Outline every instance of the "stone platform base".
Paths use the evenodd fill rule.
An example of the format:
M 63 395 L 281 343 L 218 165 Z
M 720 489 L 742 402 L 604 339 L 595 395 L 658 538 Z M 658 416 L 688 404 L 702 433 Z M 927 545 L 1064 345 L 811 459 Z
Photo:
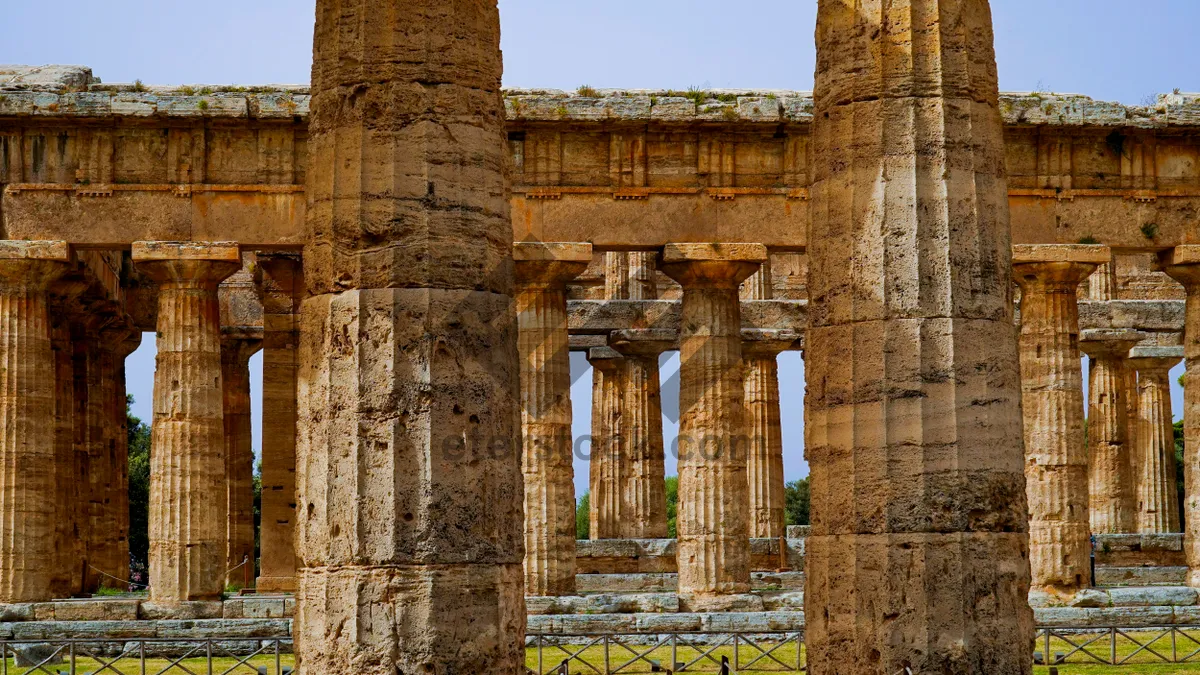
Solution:
M 1098 567 L 1096 571 L 1096 582 L 1098 586 L 1105 587 L 1128 586 L 1169 585 L 1185 585 L 1189 569 L 1185 566 L 1123 567 L 1118 566 L 1106 567 Z

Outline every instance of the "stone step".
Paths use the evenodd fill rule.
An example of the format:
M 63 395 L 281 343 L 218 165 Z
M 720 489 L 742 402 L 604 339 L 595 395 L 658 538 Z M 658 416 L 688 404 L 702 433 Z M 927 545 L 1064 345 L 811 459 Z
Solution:
M 1188 567 L 1184 566 L 1156 566 L 1148 567 L 1138 566 L 1124 567 L 1114 566 L 1104 567 L 1098 566 L 1096 570 L 1096 585 L 1103 587 L 1127 586 L 1166 585 L 1184 585 L 1187 579 Z
M 630 573 L 628 574 L 577 574 L 576 579 L 576 592 L 582 596 L 597 593 L 639 593 L 674 592 L 677 588 L 677 573 Z M 804 572 L 753 572 L 751 576 L 752 589 L 758 591 L 776 591 L 787 590 L 802 591 L 804 587 Z

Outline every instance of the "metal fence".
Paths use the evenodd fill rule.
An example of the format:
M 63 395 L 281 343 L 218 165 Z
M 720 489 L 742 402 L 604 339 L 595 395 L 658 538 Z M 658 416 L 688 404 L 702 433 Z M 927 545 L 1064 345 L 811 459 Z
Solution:
M 137 639 L 117 639 L 99 640 L 0 640 L 0 675 L 290 675 L 293 667 L 284 663 L 293 651 L 291 638 Z
M 527 669 L 534 675 L 581 673 L 599 675 L 615 675 L 619 673 L 665 672 L 726 673 L 744 671 L 790 673 L 800 673 L 806 671 L 802 632 L 752 633 L 691 633 L 682 632 L 646 635 L 529 635 L 526 648 L 535 650 L 536 666 Z
M 1196 663 L 1200 666 L 1200 626 L 1154 626 L 1130 628 L 1038 628 L 1034 659 L 1036 664 L 1054 665 L 1071 664 L 1099 664 L 1117 666 Z

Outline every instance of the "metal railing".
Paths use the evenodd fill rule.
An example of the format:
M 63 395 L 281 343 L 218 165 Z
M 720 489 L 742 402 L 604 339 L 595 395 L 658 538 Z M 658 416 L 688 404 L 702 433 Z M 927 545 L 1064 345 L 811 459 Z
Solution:
M 1126 628 L 1115 627 L 1101 628 L 1038 628 L 1034 662 L 1040 665 L 1087 664 L 1099 664 L 1115 666 L 1162 664 L 1200 663 L 1200 626 L 1150 626 Z
M 289 660 L 293 647 L 291 638 L 242 638 L 201 639 L 190 638 L 126 639 L 121 638 L 93 639 L 0 640 L 0 675 L 290 675 L 292 667 L 282 662 Z
M 572 672 L 599 675 L 616 675 L 620 673 L 655 672 L 734 673 L 745 670 L 759 672 L 800 673 L 806 671 L 802 632 L 764 632 L 692 633 L 684 632 L 629 635 L 529 635 L 526 648 L 535 650 L 536 666 L 527 670 L 535 675 L 565 675 Z

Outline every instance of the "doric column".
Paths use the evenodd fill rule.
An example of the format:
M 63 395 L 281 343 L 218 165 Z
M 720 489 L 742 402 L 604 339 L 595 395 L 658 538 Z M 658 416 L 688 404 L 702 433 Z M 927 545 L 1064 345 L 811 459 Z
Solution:
M 662 253 L 660 269 L 683 287 L 680 328 L 680 420 L 678 449 L 679 495 L 677 517 L 677 542 L 680 596 L 688 597 L 688 605 L 697 612 L 708 606 L 722 608 L 720 596 L 749 592 L 749 510 L 746 459 L 748 436 L 745 411 L 739 285 L 767 259 L 766 248 L 759 244 L 680 244 L 668 244 Z
M 495 0 L 410 0 L 403 2 L 317 0 L 308 149 L 305 273 L 308 294 L 301 307 L 297 465 L 300 570 L 295 629 L 300 675 L 339 673 L 484 673 L 514 675 L 524 672 L 523 524 L 519 416 L 519 376 L 505 123 L 500 84 L 499 16 Z
M 620 487 L 620 517 L 617 524 L 618 537 L 623 538 L 666 538 L 668 534 L 667 511 L 665 488 L 665 452 L 663 438 L 659 362 L 660 354 L 678 347 L 675 332 L 659 329 L 631 329 L 615 331 L 608 336 L 609 345 L 624 357 L 625 368 L 621 379 L 622 422 L 620 426 L 627 465 L 622 472 L 623 483 Z
M 1085 331 L 1079 344 L 1081 350 L 1090 358 L 1087 445 L 1088 449 L 1089 513 L 1091 533 L 1109 534 L 1134 532 L 1137 521 L 1137 509 L 1131 467 L 1133 448 L 1128 432 L 1128 396 L 1137 394 L 1127 390 L 1125 359 L 1128 352 L 1139 340 L 1139 335 L 1134 331 L 1104 329 Z
M 585 243 L 517 243 L 514 247 L 521 394 L 522 466 L 524 477 L 524 565 L 526 596 L 572 595 L 575 590 L 576 526 L 571 424 L 570 365 L 568 341 L 566 283 L 584 271 L 592 259 L 592 246 Z
M 1182 347 L 1149 347 L 1134 347 L 1129 354 L 1128 367 L 1136 370 L 1138 377 L 1137 395 L 1139 399 L 1138 444 L 1132 454 L 1132 466 L 1135 477 L 1136 493 L 1136 531 L 1142 533 L 1174 533 L 1180 531 L 1180 524 L 1172 408 L 1169 371 L 1178 364 L 1185 354 Z
M 1086 286 L 1088 290 L 1086 297 L 1092 301 L 1107 301 L 1115 299 L 1115 276 L 1113 271 L 1114 265 L 1111 261 L 1098 265 L 1095 271 L 1089 275 Z
M 761 265 L 759 269 L 742 284 L 740 294 L 742 300 L 768 300 L 773 299 L 773 286 L 770 261 L 769 259 Z
M 76 300 L 88 287 L 88 281 L 73 275 L 52 283 L 50 299 L 51 342 L 55 366 L 54 482 L 56 493 L 54 518 L 56 547 L 55 570 L 52 592 L 54 597 L 68 597 L 82 590 L 83 560 L 82 528 L 86 527 L 86 501 L 80 498 L 80 469 L 76 455 L 75 373 L 74 369 L 75 359 L 71 327 Z
M 258 339 L 245 339 L 242 335 L 222 334 L 221 339 L 221 370 L 222 376 L 226 511 L 227 518 L 224 569 L 228 572 L 223 582 L 227 585 L 245 586 L 246 571 L 240 566 L 248 559 L 252 576 L 255 551 L 253 500 L 253 463 L 249 358 L 261 348 L 262 341 Z
M 48 290 L 51 283 L 67 271 L 70 254 L 66 242 L 34 242 L 0 241 L 0 406 L 0 533 L 0 602 L 13 603 L 50 600 L 54 589 L 56 539 L 54 522 L 58 492 L 55 482 L 55 358 L 52 350 Z
M 260 575 L 256 582 L 256 592 L 261 593 L 294 592 L 296 588 L 295 528 L 296 522 L 296 453 L 298 312 L 303 290 L 303 274 L 299 256 L 292 254 L 260 254 L 256 258 L 262 272 L 260 294 L 263 305 L 263 395 L 260 523 L 259 554 Z
M 133 261 L 144 274 L 159 285 L 150 486 L 149 533 L 150 595 L 155 602 L 166 603 L 218 598 L 224 589 L 226 549 L 226 474 L 218 284 L 243 266 L 237 244 L 211 243 L 139 242 L 133 243 Z
M 785 536 L 785 483 L 783 473 L 783 451 L 777 358 L 780 353 L 793 347 L 799 340 L 799 336 L 789 331 L 775 330 L 743 330 L 743 357 L 745 365 L 745 402 L 749 440 L 747 455 L 747 467 L 749 491 L 749 515 L 750 537 L 779 538 Z
M 593 369 L 592 406 L 592 437 L 590 445 L 589 478 L 589 539 L 594 540 L 619 538 L 621 534 L 621 487 L 625 482 L 623 474 L 630 468 L 625 459 L 623 423 L 623 401 L 626 369 L 623 356 L 607 346 L 589 349 L 587 358 Z
M 624 300 L 653 300 L 658 298 L 655 260 L 657 256 L 656 252 L 636 251 L 629 252 L 609 251 L 605 253 L 605 298 Z
M 811 673 L 1028 673 L 1032 615 L 1029 608 L 1017 357 L 1010 288 L 1010 241 L 1004 155 L 989 7 L 986 0 L 892 0 L 886 3 L 821 0 L 817 10 L 817 56 L 811 148 L 809 324 L 805 337 L 806 394 L 806 454 L 811 470 L 813 525 L 807 543 L 806 586 L 806 638 Z
M 128 580 L 130 569 L 130 547 L 129 458 L 126 367 L 124 362 L 141 344 L 142 335 L 131 325 L 127 325 L 122 341 L 112 343 L 113 367 L 112 371 L 114 383 L 111 394 L 111 416 L 113 447 L 113 477 L 109 485 L 109 504 L 115 524 L 116 537 L 114 559 L 118 578 Z
M 1013 274 L 1021 289 L 1021 363 L 1026 463 L 1026 486 L 1030 515 L 1030 558 L 1033 588 L 1070 595 L 1090 583 L 1090 535 L 1087 454 L 1083 430 L 1082 370 L 1079 343 L 1077 287 L 1096 267 L 1110 257 L 1108 247 L 1088 245 L 1015 245 Z
M 1184 387 L 1184 439 L 1185 445 L 1183 462 L 1184 480 L 1184 510 L 1181 516 L 1184 526 L 1184 551 L 1189 568 L 1188 585 L 1200 588 L 1200 387 L 1194 383 L 1200 382 L 1200 245 L 1183 245 L 1162 254 L 1160 258 L 1164 271 L 1183 285 L 1186 292 L 1186 301 L 1184 335 L 1185 374 Z M 1146 448 L 1146 441 L 1139 438 L 1139 444 Z M 1139 420 L 1147 414 L 1139 411 Z

